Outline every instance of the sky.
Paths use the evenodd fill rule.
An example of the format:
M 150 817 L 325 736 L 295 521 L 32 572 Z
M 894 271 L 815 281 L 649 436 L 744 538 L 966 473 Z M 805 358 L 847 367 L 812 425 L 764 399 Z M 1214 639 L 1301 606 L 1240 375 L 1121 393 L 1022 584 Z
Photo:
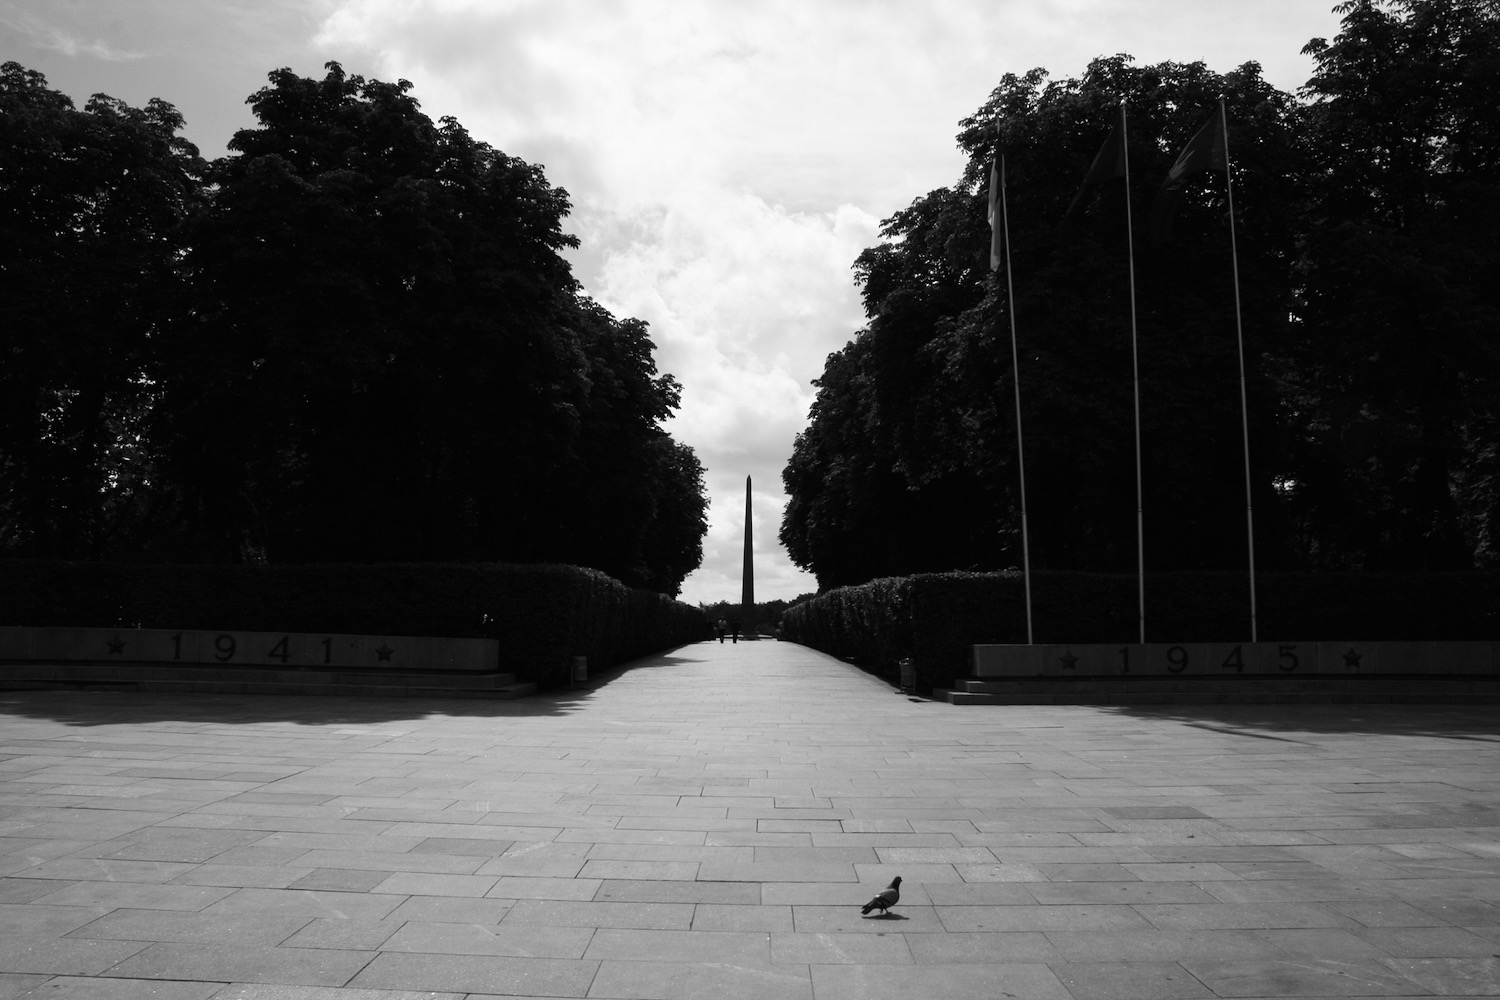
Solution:
M 1139 63 L 1203 61 L 1218 73 L 1255 60 L 1273 85 L 1294 92 L 1312 74 L 1306 41 L 1338 33 L 1329 0 L 248 0 L 0 0 L 0 58 L 37 70 L 80 105 L 98 91 L 137 105 L 159 96 L 185 114 L 185 134 L 208 158 L 223 156 L 232 132 L 255 124 L 244 100 L 279 66 L 319 78 L 330 59 L 367 78 L 408 79 L 428 116 L 454 116 L 478 139 L 544 168 L 548 181 L 568 191 L 575 209 L 564 227 L 582 242 L 568 257 L 586 293 L 617 314 L 649 322 L 659 368 L 683 384 L 682 407 L 667 429 L 699 455 L 711 501 L 703 565 L 685 580 L 681 598 L 692 603 L 740 600 L 747 475 L 752 481 L 755 596 L 761 602 L 816 591 L 816 578 L 792 565 L 777 537 L 786 500 L 780 477 L 809 412 L 826 356 L 842 347 L 864 324 L 851 264 L 877 238 L 881 221 L 928 192 L 957 182 L 965 164 L 955 140 L 959 121 L 978 109 L 1005 73 L 1044 67 L 1057 80 L 1080 75 L 1093 57 L 1127 52 Z

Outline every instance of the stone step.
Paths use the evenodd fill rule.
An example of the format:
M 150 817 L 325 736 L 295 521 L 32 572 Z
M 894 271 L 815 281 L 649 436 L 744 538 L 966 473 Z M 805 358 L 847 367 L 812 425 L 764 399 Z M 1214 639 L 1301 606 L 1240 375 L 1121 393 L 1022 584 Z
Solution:
M 1003 704 L 1007 702 L 999 695 L 984 693 L 973 693 L 965 691 L 949 690 L 944 700 L 951 704 L 958 705 L 991 704 Z

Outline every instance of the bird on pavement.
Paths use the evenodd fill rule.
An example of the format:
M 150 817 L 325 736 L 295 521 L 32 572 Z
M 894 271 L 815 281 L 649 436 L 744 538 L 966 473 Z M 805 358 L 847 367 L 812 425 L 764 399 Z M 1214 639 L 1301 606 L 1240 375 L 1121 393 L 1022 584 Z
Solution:
M 884 889 L 862 907 L 861 914 L 867 914 L 878 908 L 884 916 L 888 909 L 899 901 L 899 887 L 902 880 L 900 876 L 896 876 L 888 887 Z

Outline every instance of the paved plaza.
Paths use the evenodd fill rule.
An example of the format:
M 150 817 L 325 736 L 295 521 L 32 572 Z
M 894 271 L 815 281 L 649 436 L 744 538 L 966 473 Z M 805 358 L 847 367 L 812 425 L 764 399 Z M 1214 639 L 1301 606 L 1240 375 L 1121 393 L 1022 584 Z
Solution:
M 498 996 L 691 1000 L 967 1000 L 1114 1000 L 1210 997 L 1500 996 L 1500 727 L 1492 708 L 1290 706 L 1141 708 L 957 706 L 910 698 L 857 668 L 790 643 L 696 644 L 592 680 L 586 689 L 508 702 L 177 696 L 90 692 L 0 692 L 0 997 L 100 1000 L 476 1000 Z M 860 905 L 900 874 L 901 902 L 887 915 L 860 916 Z

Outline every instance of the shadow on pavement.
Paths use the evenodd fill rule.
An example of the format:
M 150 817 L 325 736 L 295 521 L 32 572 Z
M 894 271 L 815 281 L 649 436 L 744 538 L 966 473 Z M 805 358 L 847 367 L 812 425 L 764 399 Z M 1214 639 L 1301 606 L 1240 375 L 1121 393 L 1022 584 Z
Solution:
M 68 690 L 0 691 L 0 716 L 46 719 L 75 727 L 157 722 L 216 724 L 287 723 L 320 726 L 336 724 L 373 724 L 438 717 L 487 718 L 566 716 L 581 710 L 611 683 L 634 671 L 709 662 L 708 656 L 692 653 L 697 643 L 628 662 L 590 675 L 586 683 L 574 689 L 553 689 L 518 699 L 361 697 L 284 694 L 225 694 L 169 693 L 90 689 Z
M 1437 705 L 1283 704 L 1247 705 L 1186 704 L 1166 706 L 1096 706 L 1094 710 L 1115 715 L 1164 722 L 1176 722 L 1190 727 L 1235 735 L 1280 740 L 1274 733 L 1297 733 L 1363 735 L 1398 735 L 1432 737 L 1500 744 L 1500 713 L 1492 706 Z

